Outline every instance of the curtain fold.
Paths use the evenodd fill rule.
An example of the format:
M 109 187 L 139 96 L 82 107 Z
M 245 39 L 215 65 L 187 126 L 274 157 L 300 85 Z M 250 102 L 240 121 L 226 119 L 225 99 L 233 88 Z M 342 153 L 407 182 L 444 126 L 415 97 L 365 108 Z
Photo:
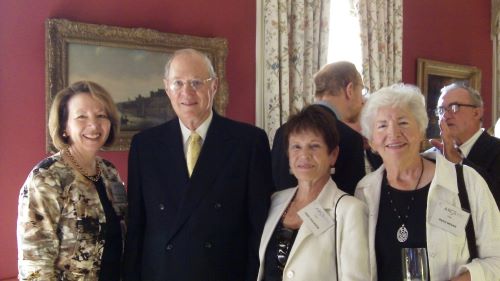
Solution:
M 500 0 L 492 0 L 491 29 L 491 36 L 493 43 L 493 73 L 492 77 L 493 81 L 492 98 L 492 104 L 494 105 L 492 111 L 492 128 L 495 124 L 496 120 L 500 118 L 500 59 Z
M 294 113 L 313 101 L 314 94 L 313 75 L 326 63 L 328 38 L 328 24 L 330 0 L 263 0 L 264 33 L 263 46 L 264 47 L 263 80 L 264 128 L 272 141 L 276 129 L 287 120 L 289 115 Z
M 359 0 L 357 4 L 359 13 L 362 48 L 363 73 L 364 83 L 372 92 L 385 86 L 402 81 L 402 28 L 403 21 L 402 0 Z

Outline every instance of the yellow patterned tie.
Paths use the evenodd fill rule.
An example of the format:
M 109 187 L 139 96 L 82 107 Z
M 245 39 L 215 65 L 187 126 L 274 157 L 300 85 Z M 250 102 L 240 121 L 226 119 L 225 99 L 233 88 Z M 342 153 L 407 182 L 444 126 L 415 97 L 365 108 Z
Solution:
M 191 176 L 200 152 L 201 148 L 201 137 L 196 132 L 192 132 L 189 139 L 189 142 L 187 150 L 187 155 L 186 157 L 189 176 Z

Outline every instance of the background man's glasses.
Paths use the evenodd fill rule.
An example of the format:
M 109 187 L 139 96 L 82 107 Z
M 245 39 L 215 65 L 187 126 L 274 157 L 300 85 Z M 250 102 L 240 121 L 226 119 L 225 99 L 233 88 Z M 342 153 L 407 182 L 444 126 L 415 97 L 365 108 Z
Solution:
M 189 85 L 193 90 L 198 91 L 208 82 L 213 80 L 215 78 L 211 77 L 203 80 L 200 79 L 184 80 L 177 79 L 172 81 L 169 86 L 170 90 L 176 92 L 182 89 L 185 85 Z
M 435 115 L 438 117 L 443 116 L 446 112 L 451 111 L 452 113 L 456 113 L 459 111 L 460 107 L 466 107 L 477 108 L 477 106 L 475 105 L 469 104 L 453 103 L 445 107 L 441 106 L 436 108 L 435 113 Z

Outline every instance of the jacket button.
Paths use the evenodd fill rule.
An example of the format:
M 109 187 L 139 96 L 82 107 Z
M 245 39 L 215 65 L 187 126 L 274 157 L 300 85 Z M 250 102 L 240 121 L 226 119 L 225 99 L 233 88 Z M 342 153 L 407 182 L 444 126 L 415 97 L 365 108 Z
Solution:
M 288 278 L 293 278 L 294 276 L 294 271 L 290 270 L 286 272 L 288 273 L 286 274 Z
M 162 212 L 165 208 L 164 204 L 159 204 L 159 208 Z
M 165 249 L 168 251 L 172 250 L 173 249 L 173 245 L 172 244 L 168 244 Z
M 217 202 L 217 203 L 214 204 L 214 208 L 216 209 L 220 209 L 222 206 L 222 204 Z
M 211 242 L 205 242 L 204 247 L 208 249 L 212 248 L 213 246 Z

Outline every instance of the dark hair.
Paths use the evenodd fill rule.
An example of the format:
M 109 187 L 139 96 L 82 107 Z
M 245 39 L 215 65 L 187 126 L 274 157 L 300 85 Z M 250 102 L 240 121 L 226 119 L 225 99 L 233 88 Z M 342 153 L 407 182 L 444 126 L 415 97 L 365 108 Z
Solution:
M 286 151 L 288 151 L 289 141 L 290 135 L 303 132 L 312 132 L 322 136 L 328 148 L 328 152 L 330 153 L 339 145 L 339 136 L 336 123 L 337 122 L 332 113 L 328 112 L 327 109 L 319 105 L 311 105 L 306 107 L 296 114 L 290 117 L 284 128 L 284 139 Z
M 69 112 L 68 109 L 68 103 L 71 98 L 77 94 L 83 93 L 88 94 L 103 104 L 111 124 L 109 135 L 104 145 L 106 147 L 110 146 L 114 143 L 119 131 L 120 120 L 118 110 L 109 93 L 101 86 L 95 82 L 87 81 L 78 81 L 65 88 L 59 92 L 55 96 L 50 110 L 48 123 L 50 136 L 51 136 L 54 146 L 59 150 L 63 149 L 69 142 L 68 137 L 64 137 L 63 134 L 67 124 Z

